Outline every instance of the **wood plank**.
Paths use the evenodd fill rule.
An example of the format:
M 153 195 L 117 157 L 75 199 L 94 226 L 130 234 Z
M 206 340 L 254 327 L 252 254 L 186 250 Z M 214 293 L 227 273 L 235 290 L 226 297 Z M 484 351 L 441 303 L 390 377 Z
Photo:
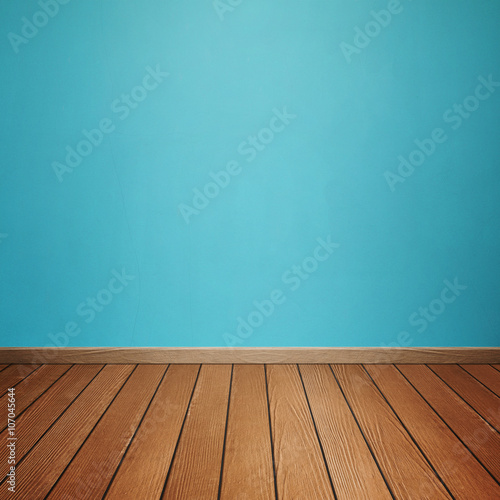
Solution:
M 7 364 L 4 364 L 0 365 L 0 371 L 2 371 L 10 365 Z
M 69 406 L 78 395 L 100 370 L 103 366 L 97 365 L 77 365 L 72 368 L 60 379 L 41 397 L 37 400 L 21 415 L 16 420 L 16 434 L 23 438 L 17 440 L 16 447 L 17 464 L 45 432 Z M 3 479 L 8 470 L 7 457 L 7 447 L 0 446 L 0 480 Z M 0 434 L 0 441 L 5 442 L 7 435 L 7 429 Z
M 202 499 L 206 500 L 217 499 L 223 450 L 232 365 L 205 365 L 201 367 L 197 384 L 173 461 L 162 499 Z
M 15 386 L 15 410 L 16 418 L 19 418 L 23 411 L 49 387 L 65 373 L 72 365 L 44 365 L 28 377 L 24 379 Z M 7 403 L 8 393 L 0 398 L 0 433 L 7 427 Z
M 274 445 L 274 452 L 278 498 L 316 499 L 320 500 L 333 499 L 334 495 L 315 429 L 302 384 L 296 365 L 269 365 L 267 369 L 269 404 Z
M 457 348 L 435 347 L 314 347 L 294 347 L 280 348 L 242 347 L 193 348 L 179 347 L 136 347 L 132 348 L 120 347 L 91 347 L 31 348 L 20 347 L 16 348 L 0 348 L 0 363 L 20 363 L 41 362 L 52 364 L 82 363 L 101 364 L 109 363 L 126 364 L 144 363 L 149 364 L 189 363 L 204 364 L 259 363 L 282 364 L 299 363 L 303 364 L 332 363 L 356 364 L 399 363 L 498 363 L 500 359 L 500 347 L 461 347 Z
M 388 499 L 392 498 L 387 486 L 341 391 L 328 365 L 300 365 L 300 370 L 313 415 L 323 448 L 337 498 L 349 500 L 353 499 L 366 500 Z
M 165 372 L 167 366 L 159 365 L 140 365 L 132 374 L 77 454 L 73 459 L 50 493 L 46 498 L 54 500 L 68 498 L 89 499 L 102 498 L 115 471 L 133 436 Z
M 455 498 L 468 498 L 495 499 L 500 498 L 500 487 L 486 470 L 415 390 L 397 369 L 391 365 L 367 365 L 366 369 L 406 428 L 413 437 L 436 471 Z
M 498 481 L 500 476 L 500 436 L 492 427 L 426 366 L 412 365 L 397 365 L 399 369 L 411 383 L 479 460 Z
M 492 365 L 495 369 L 500 370 L 500 364 L 494 364 Z
M 227 429 L 227 433 L 220 499 L 227 500 L 241 499 L 270 500 L 275 499 L 275 488 L 266 389 L 266 383 L 264 365 L 234 365 Z
M 105 497 L 109 499 L 126 500 L 156 500 L 160 499 L 167 475 L 194 387 L 199 370 L 199 365 L 171 365 L 168 370 L 127 452 Z
M 486 386 L 493 392 L 498 396 L 500 396 L 500 372 L 496 370 L 491 366 L 486 364 L 475 365 L 471 364 L 464 364 L 460 366 Z
M 25 498 L 31 500 L 44 499 L 66 466 L 73 457 L 134 368 L 130 365 L 108 365 L 99 373 L 55 424 L 47 431 L 21 463 L 18 463 L 16 471 L 16 492 L 11 498 Z
M 377 459 L 383 473 L 395 497 L 399 499 L 430 498 L 434 499 L 451 498 L 450 496 L 408 434 L 361 366 L 332 365 L 332 369 Z
M 41 365 L 19 364 L 12 364 L 0 373 L 0 396 L 2 396 L 6 393 L 8 389 L 13 387 L 36 370 Z
M 500 398 L 486 388 L 476 380 L 468 373 L 456 365 L 429 365 L 429 368 L 435 372 L 440 377 L 481 415 L 486 420 L 498 431 L 500 431 Z

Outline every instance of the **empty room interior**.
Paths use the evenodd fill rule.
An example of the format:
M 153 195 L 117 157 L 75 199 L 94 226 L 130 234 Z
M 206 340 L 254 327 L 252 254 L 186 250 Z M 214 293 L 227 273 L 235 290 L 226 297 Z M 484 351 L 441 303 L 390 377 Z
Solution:
M 261 500 L 500 499 L 500 57 L 500 3 L 496 0 L 353 0 L 87 0 L 32 0 L 0 4 L 1 112 L 0 224 L 0 500 Z

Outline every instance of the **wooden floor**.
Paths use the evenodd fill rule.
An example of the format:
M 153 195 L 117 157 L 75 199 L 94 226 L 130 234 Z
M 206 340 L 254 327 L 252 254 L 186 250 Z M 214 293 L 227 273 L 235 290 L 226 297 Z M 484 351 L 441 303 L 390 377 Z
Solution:
M 500 365 L 85 365 L 1 365 L 0 370 L 0 499 L 9 499 L 201 499 L 296 499 L 305 500 L 350 499 L 500 499 Z M 15 387 L 15 440 L 15 494 L 8 491 L 7 389 Z

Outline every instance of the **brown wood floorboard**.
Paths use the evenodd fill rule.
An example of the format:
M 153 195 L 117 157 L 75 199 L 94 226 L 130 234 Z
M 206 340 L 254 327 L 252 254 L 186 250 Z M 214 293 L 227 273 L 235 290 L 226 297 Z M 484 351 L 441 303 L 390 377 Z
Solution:
M 174 457 L 162 499 L 201 499 L 208 500 L 217 499 L 222 461 L 232 367 L 228 365 L 203 365 L 201 369 L 193 397 Z
M 30 376 L 22 380 L 15 388 L 15 413 L 17 419 L 23 412 L 23 411 L 65 373 L 70 369 L 71 365 L 43 365 Z M 0 433 L 7 427 L 7 403 L 8 393 L 0 398 Z
M 0 445 L 0 499 L 51 500 L 103 499 L 110 500 L 328 500 L 451 499 L 500 499 L 500 433 L 494 428 L 500 416 L 499 396 L 500 365 L 472 364 L 450 365 L 384 364 L 350 365 L 306 364 L 183 364 L 158 364 L 8 365 L 0 369 L 0 442 L 6 443 L 15 432 L 15 492 L 8 491 L 9 448 Z M 15 387 L 15 417 L 8 416 L 8 387 Z
M 495 394 L 480 383 L 470 374 L 456 365 L 429 365 L 429 367 L 486 420 L 498 431 L 500 431 L 500 398 Z
M 494 429 L 473 409 L 435 374 L 428 367 L 420 365 L 396 365 L 399 369 L 416 389 L 427 401 L 468 448 L 499 482 L 500 480 L 500 434 Z
M 259 500 L 271 500 L 275 498 L 275 487 L 266 388 L 265 370 L 263 365 L 234 365 L 227 429 L 227 436 L 225 450 L 220 499 L 231 500 L 239 498 L 245 498 Z
M 139 365 L 129 378 L 92 432 L 50 493 L 46 498 L 53 500 L 61 500 L 69 498 L 76 493 L 78 500 L 101 498 L 105 491 L 126 449 L 129 444 L 140 421 L 167 367 L 160 365 Z
M 329 366 L 325 365 L 300 365 L 300 370 L 313 415 L 323 448 L 338 500 L 363 499 L 369 500 L 390 499 L 391 495 L 382 475 L 338 385 Z
M 402 499 L 429 498 L 436 499 L 451 498 L 425 458 L 416 446 L 408 433 L 386 402 L 362 367 L 355 365 L 332 365 L 332 369 L 337 377 L 350 405 L 357 416 L 363 432 L 373 450 L 383 472 L 395 496 Z
M 500 487 L 485 468 L 478 461 L 395 367 L 390 365 L 366 365 L 366 369 L 395 412 L 401 420 L 455 498 L 469 498 L 496 499 L 500 493 Z
M 11 499 L 35 500 L 44 499 L 67 465 L 73 457 L 134 368 L 132 365 L 106 365 L 78 397 L 74 402 L 50 428 L 37 443 L 17 468 L 16 494 L 12 495 Z
M 297 365 L 268 365 L 267 369 L 269 404 L 274 445 L 274 451 L 278 498 L 303 498 L 323 500 L 333 499 L 334 495 L 326 466 L 319 443 L 298 370 Z
M 97 374 L 102 367 L 98 365 L 76 365 L 54 384 L 21 415 L 16 420 L 16 433 L 18 437 L 16 445 L 16 457 L 18 464 L 52 424 L 59 418 L 78 395 Z M 0 479 L 4 479 L 5 475 L 8 471 L 7 456 L 7 447 L 0 446 Z M 0 434 L 0 442 L 6 442 L 7 436 L 7 429 Z
M 464 369 L 482 383 L 498 396 L 500 396 L 500 372 L 496 370 L 492 366 L 486 365 L 460 365 Z
M 28 364 L 24 365 L 18 364 L 20 365 L 10 365 L 4 370 L 0 371 L 0 396 L 2 396 L 6 393 L 8 389 L 14 387 L 21 381 L 35 371 L 41 365 L 34 365 Z
M 193 391 L 200 366 L 196 365 L 170 365 L 146 414 L 105 496 L 106 499 L 153 500 L 160 499 L 177 442 Z

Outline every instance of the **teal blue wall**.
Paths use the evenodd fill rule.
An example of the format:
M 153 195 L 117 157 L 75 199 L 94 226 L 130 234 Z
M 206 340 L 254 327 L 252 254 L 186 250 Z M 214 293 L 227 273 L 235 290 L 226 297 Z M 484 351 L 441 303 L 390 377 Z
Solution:
M 3 346 L 226 346 L 499 346 L 500 324 L 500 140 L 500 3 L 496 0 L 387 1 L 209 0 L 88 0 L 1 2 L 1 33 L 0 329 Z

